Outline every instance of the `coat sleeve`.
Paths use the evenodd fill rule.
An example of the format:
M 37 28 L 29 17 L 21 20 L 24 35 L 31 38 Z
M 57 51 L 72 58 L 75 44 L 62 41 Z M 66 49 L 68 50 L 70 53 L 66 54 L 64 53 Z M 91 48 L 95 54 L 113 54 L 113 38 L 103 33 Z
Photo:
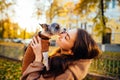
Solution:
M 69 70 L 66 71 L 62 74 L 56 77 L 55 80 L 64 80 L 62 79 L 67 80 L 74 80 L 74 77 L 71 71 Z
M 29 65 L 29 64 L 33 62 L 35 58 L 35 56 L 32 49 L 30 45 L 29 44 L 25 52 L 22 63 L 22 75 L 23 73 L 27 68 Z
M 30 64 L 27 68 L 23 73 L 21 77 L 21 80 L 33 80 L 39 78 L 40 74 L 40 70 L 41 72 L 44 68 L 44 64 L 40 62 L 35 62 L 35 60 L 32 64 L 31 62 Z
M 91 63 L 91 60 L 89 59 L 81 60 L 83 59 L 77 61 L 73 64 L 75 65 L 68 66 L 70 67 L 65 71 L 66 72 L 56 77 L 55 80 L 64 80 L 62 79 L 67 80 L 83 80 L 87 74 L 88 73 L 88 69 Z

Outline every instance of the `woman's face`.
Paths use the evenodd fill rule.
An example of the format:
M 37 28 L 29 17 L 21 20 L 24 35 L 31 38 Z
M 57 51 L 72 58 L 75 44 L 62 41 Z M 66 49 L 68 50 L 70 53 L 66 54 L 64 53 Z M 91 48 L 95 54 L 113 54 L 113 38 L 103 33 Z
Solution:
M 65 50 L 69 50 L 73 47 L 76 37 L 77 33 L 77 29 L 73 29 L 71 30 L 67 31 L 69 32 L 62 33 L 60 34 L 58 39 L 56 41 L 57 45 L 61 48 Z

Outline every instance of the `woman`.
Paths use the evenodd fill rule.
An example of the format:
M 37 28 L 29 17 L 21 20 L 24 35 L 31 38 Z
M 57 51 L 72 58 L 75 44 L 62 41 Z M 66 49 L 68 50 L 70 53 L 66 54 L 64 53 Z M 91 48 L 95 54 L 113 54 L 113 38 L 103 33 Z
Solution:
M 38 42 L 34 37 L 33 39 L 30 45 L 31 45 L 32 48 L 35 55 L 35 59 L 34 62 L 31 63 L 23 73 L 21 79 L 24 80 L 58 80 L 80 80 L 84 79 L 87 73 L 89 67 L 91 63 L 91 60 L 97 57 L 100 53 L 100 51 L 97 45 L 90 35 L 85 31 L 81 29 L 73 29 L 66 32 L 59 34 L 59 37 L 56 41 L 56 42 L 59 47 L 59 49 L 53 54 L 55 55 L 49 56 L 49 70 L 46 70 L 46 68 L 42 62 L 43 57 L 42 54 L 41 48 L 42 42 L 41 44 L 41 39 L 40 37 L 36 37 L 38 38 Z

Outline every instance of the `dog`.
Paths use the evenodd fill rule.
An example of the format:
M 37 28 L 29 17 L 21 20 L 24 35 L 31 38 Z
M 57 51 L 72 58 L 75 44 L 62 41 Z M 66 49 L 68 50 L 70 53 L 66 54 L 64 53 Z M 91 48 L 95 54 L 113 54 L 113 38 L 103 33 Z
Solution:
M 57 23 L 52 23 L 51 25 L 45 24 L 39 24 L 42 28 L 43 30 L 37 33 L 39 34 L 35 35 L 35 37 L 39 36 L 41 38 L 42 48 L 43 56 L 44 60 L 43 58 L 43 64 L 44 62 L 47 68 L 48 66 L 48 56 L 49 44 L 50 46 L 49 40 L 52 36 L 60 33 L 61 31 L 60 25 Z M 29 44 L 26 50 L 23 58 L 22 67 L 22 73 L 25 71 L 29 64 L 33 62 L 35 58 L 35 56 L 32 49 L 30 45 Z

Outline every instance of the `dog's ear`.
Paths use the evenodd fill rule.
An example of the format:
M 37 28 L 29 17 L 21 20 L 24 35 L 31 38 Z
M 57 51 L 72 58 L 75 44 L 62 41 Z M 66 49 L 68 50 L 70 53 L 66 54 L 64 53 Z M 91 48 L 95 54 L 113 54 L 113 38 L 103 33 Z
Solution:
M 39 24 L 43 29 L 47 29 L 49 25 L 47 24 Z

